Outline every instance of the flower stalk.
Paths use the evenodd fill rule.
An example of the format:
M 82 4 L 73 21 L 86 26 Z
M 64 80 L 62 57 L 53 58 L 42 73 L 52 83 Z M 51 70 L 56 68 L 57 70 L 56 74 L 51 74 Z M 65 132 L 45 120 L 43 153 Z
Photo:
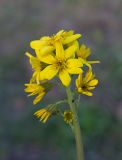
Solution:
M 76 108 L 76 106 L 74 102 L 72 93 L 69 86 L 68 88 L 67 86 L 66 93 L 67 91 L 68 102 L 71 110 L 74 116 L 73 120 L 73 124 L 74 128 L 73 126 L 74 130 L 72 131 L 74 131 L 76 143 L 77 155 L 78 160 L 84 160 L 83 147 L 81 136 L 80 125 L 79 124 Z

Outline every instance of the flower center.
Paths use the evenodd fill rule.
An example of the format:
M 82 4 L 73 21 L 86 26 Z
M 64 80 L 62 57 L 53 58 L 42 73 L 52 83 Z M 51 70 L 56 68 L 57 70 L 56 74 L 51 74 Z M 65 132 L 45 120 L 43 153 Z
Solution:
M 87 84 L 84 84 L 80 87 L 85 91 L 89 90 L 88 89 L 88 88 Z
M 67 68 L 67 65 L 65 60 L 57 60 L 56 65 L 57 68 L 59 68 L 59 70 L 62 70 Z
M 64 115 L 64 121 L 67 123 L 71 123 L 73 120 L 73 114 L 74 113 L 65 111 L 63 117 Z
M 72 118 L 72 114 L 68 112 L 65 116 L 65 117 L 67 120 L 71 120 Z

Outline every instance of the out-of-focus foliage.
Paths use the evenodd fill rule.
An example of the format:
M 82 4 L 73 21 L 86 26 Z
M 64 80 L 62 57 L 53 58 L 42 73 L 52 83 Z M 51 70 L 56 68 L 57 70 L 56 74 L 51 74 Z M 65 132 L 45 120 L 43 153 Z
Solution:
M 75 151 L 73 134 L 67 124 L 64 123 L 61 118 L 52 117 L 51 121 L 44 125 L 35 118 L 33 114 L 36 110 L 47 105 L 47 103 L 53 102 L 59 99 L 60 95 L 64 98 L 65 94 L 61 88 L 57 86 L 52 93 L 48 95 L 49 99 L 44 99 L 44 102 L 32 107 L 32 100 L 28 99 L 24 91 L 24 85 L 30 77 L 30 72 L 27 59 L 24 53 L 28 50 L 29 42 L 30 40 L 39 39 L 41 36 L 54 33 L 63 28 L 67 30 L 72 29 L 78 33 L 82 33 L 86 44 L 92 48 L 93 52 L 93 59 L 99 59 L 102 63 L 93 67 L 96 73 L 96 77 L 101 81 L 94 92 L 94 96 L 90 98 L 88 97 L 82 96 L 79 111 L 80 122 L 83 136 L 83 140 L 85 147 L 85 154 L 86 160 L 122 160 L 122 129 L 121 125 L 122 115 L 122 52 L 121 54 L 122 48 L 122 35 L 121 31 L 122 25 L 121 16 L 122 18 L 121 0 L 112 1 L 110 0 L 98 0 L 100 1 L 87 0 L 83 1 L 79 0 L 64 0 L 60 1 L 56 0 L 34 1 L 20 0 L 22 1 L 10 0 L 12 1 L 2 0 L 0 2 L 0 82 L 0 160 L 40 160 L 38 159 L 46 160 L 50 159 L 60 160 L 64 159 L 75 160 Z

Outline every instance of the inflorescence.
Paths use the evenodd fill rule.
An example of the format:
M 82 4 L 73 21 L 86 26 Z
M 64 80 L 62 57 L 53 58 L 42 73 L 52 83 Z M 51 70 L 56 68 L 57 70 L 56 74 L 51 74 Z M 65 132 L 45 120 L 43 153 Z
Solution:
M 34 56 L 27 52 L 26 54 L 29 59 L 33 72 L 32 76 L 29 82 L 30 83 L 25 84 L 26 87 L 24 91 L 29 93 L 28 97 L 29 96 L 36 96 L 33 102 L 34 105 L 41 101 L 43 98 L 53 87 L 51 80 L 57 77 L 59 78 L 64 87 L 68 87 L 71 84 L 73 76 L 71 75 L 77 75 L 77 77 L 75 81 L 76 86 L 75 89 L 76 90 L 78 94 L 84 94 L 88 96 L 92 96 L 93 94 L 91 91 L 95 88 L 98 83 L 98 81 L 99 80 L 95 79 L 95 76 L 92 71 L 92 64 L 99 63 L 99 61 L 91 61 L 87 59 L 91 55 L 91 51 L 89 47 L 88 49 L 85 44 L 79 44 L 78 40 L 81 36 L 81 34 L 76 34 L 75 35 L 73 30 L 67 32 L 63 30 L 62 30 L 52 36 L 45 36 L 38 40 L 31 41 L 30 44 L 31 48 L 34 50 L 35 54 Z M 54 104 L 52 104 L 35 112 L 34 115 L 35 115 L 44 123 L 53 115 L 62 115 L 63 118 L 66 123 L 72 123 L 73 119 L 73 114 L 70 110 L 68 111 L 66 110 L 62 112 L 60 108 L 59 109 L 58 104 L 67 102 L 64 100 L 65 101 L 60 101 Z M 83 68 L 86 66 L 87 70 Z

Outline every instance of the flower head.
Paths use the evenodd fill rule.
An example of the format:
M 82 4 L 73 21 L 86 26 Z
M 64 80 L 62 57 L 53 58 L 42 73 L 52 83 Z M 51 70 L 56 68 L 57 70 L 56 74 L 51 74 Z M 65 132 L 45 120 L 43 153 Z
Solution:
M 57 110 L 55 105 L 51 104 L 50 105 L 35 112 L 34 115 L 38 117 L 40 120 L 41 121 L 44 123 L 53 115 L 56 115 Z
M 86 47 L 86 45 L 84 44 L 82 44 L 77 52 L 78 59 L 79 57 L 81 59 L 83 64 L 87 66 L 91 69 L 91 64 L 100 63 L 99 61 L 88 61 L 87 59 L 91 54 L 91 49 Z
M 63 115 L 64 119 L 65 122 L 68 123 L 72 123 L 73 121 L 73 113 L 70 111 L 65 111 Z
M 63 30 L 60 31 L 56 34 L 51 37 L 52 39 L 51 38 L 52 42 L 52 43 L 54 46 L 56 42 L 59 42 L 63 44 L 64 45 L 68 44 L 76 40 L 81 37 L 81 34 L 74 34 L 74 32 L 72 30 L 67 32 Z
M 70 74 L 78 74 L 82 73 L 82 69 L 81 68 L 83 65 L 80 59 L 72 58 L 72 57 L 75 53 L 76 47 L 77 46 L 73 45 L 65 50 L 64 49 L 61 43 L 56 43 L 56 54 L 54 55 L 49 55 L 45 56 L 40 60 L 43 62 L 49 65 L 41 72 L 41 76 L 45 78 L 46 79 L 51 80 L 54 76 L 58 75 L 58 76 L 63 84 L 64 86 L 68 86 L 70 84 L 71 80 Z
M 36 81 L 38 83 L 40 83 L 41 77 L 40 78 L 40 73 L 42 69 L 42 66 L 40 60 L 39 61 L 38 57 L 35 57 L 31 55 L 31 54 L 27 52 L 26 54 L 29 58 L 30 63 L 34 72 L 30 81 L 32 83 Z
M 82 74 L 79 74 L 78 78 L 76 80 L 76 85 L 78 92 L 79 93 L 84 94 L 88 96 L 92 96 L 93 94 L 89 91 L 93 90 L 98 83 L 98 80 L 93 77 L 95 77 L 90 69 L 86 74 L 84 78 L 83 78 Z
M 50 113 L 47 109 L 43 108 L 44 109 L 41 109 L 34 113 L 34 115 L 38 117 L 40 120 L 41 121 L 44 123 L 48 120 L 51 115 L 51 111 Z
M 59 42 L 63 45 L 66 45 L 77 40 L 77 39 L 81 37 L 81 34 L 74 34 L 74 32 L 72 31 L 67 32 L 63 30 L 60 31 L 56 34 L 55 34 L 52 36 L 51 37 L 47 36 L 43 37 L 39 40 L 35 40 L 30 43 L 31 48 L 33 48 L 36 52 L 37 56 L 40 57 L 46 54 L 50 53 L 56 49 L 55 46 L 56 43 Z
M 37 83 L 33 84 L 26 84 L 24 85 L 28 88 L 25 88 L 25 92 L 29 92 L 30 94 L 27 96 L 32 96 L 37 95 L 37 96 L 33 101 L 34 106 L 36 104 L 40 101 L 41 101 L 41 100 L 46 93 L 45 88 L 40 84 L 35 84 Z
M 79 49 L 77 53 L 77 56 L 80 57 L 85 60 L 87 59 L 87 57 L 91 55 L 91 49 L 86 47 L 86 45 L 84 44 L 82 44 Z

